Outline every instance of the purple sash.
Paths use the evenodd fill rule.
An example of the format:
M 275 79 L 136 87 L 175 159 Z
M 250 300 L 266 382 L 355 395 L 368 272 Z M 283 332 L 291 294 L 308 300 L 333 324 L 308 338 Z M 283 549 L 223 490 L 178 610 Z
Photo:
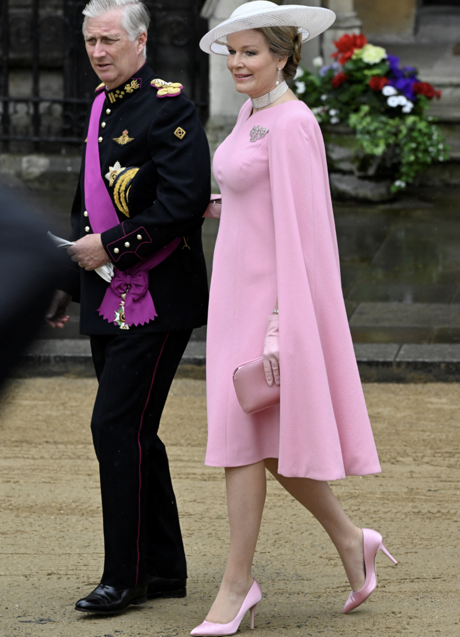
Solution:
M 148 289 L 149 282 L 148 271 L 156 266 L 164 260 L 176 249 L 180 242 L 181 238 L 176 238 L 154 254 L 140 263 L 122 272 L 114 267 L 114 276 L 98 311 L 101 316 L 110 322 L 115 322 L 115 312 L 119 310 L 122 298 L 122 294 L 126 294 L 124 305 L 125 320 L 127 325 L 142 325 L 154 320 L 157 315 L 151 295 Z M 98 135 L 100 118 L 105 99 L 105 90 L 96 97 L 93 103 L 89 125 L 86 150 L 84 183 L 85 189 L 85 204 L 91 226 L 95 233 L 101 233 L 119 224 L 119 219 L 102 177 L 100 164 Z

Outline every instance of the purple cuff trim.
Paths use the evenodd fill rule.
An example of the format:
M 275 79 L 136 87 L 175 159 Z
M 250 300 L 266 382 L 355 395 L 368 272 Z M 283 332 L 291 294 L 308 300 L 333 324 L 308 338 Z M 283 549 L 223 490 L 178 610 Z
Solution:
M 106 247 L 110 254 L 113 262 L 118 262 L 123 255 L 132 254 L 137 254 L 139 248 L 145 244 L 152 243 L 152 239 L 144 227 L 142 227 L 137 230 L 133 231 L 128 234 L 124 234 L 124 236 L 106 245 Z M 133 241 L 132 236 L 135 235 L 135 241 L 137 242 L 133 249 L 126 249 L 124 244 L 126 241 L 131 242 Z M 120 253 L 116 254 L 112 252 L 117 246 L 120 250 Z M 137 235 L 142 233 L 142 240 L 137 239 Z M 125 232 L 123 222 L 122 224 L 123 232 Z

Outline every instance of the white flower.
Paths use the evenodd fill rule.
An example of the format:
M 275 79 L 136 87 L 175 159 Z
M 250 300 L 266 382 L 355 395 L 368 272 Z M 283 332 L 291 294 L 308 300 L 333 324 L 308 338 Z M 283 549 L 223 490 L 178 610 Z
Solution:
M 407 100 L 405 105 L 402 109 L 402 112 L 406 113 L 410 113 L 412 110 L 414 105 L 413 104 L 413 103 Z
M 397 180 L 394 182 L 394 186 L 400 188 L 404 188 L 406 185 L 407 184 L 403 181 L 401 180 Z
M 399 105 L 400 104 L 399 99 L 399 98 L 400 97 L 392 95 L 394 96 L 388 97 L 387 102 L 387 104 L 391 107 L 395 107 Z
M 304 71 L 302 67 L 298 66 L 296 70 L 295 77 L 294 75 L 294 80 L 298 79 L 301 75 L 302 76 Z
M 441 142 L 438 146 L 439 149 L 443 149 L 443 145 Z
M 320 114 L 324 112 L 325 111 L 324 107 L 314 107 L 310 110 L 316 115 L 316 114 Z
M 326 94 L 322 94 L 324 95 L 321 95 L 321 100 L 323 101 L 327 100 L 327 96 L 328 97 Z
M 330 109 L 329 111 L 329 115 L 332 117 L 336 116 L 339 112 L 337 109 Z
M 361 58 L 365 63 L 370 64 L 375 64 L 386 58 L 387 55 L 385 50 L 381 47 L 370 44 L 367 44 L 360 50 L 361 54 Z
M 406 105 L 408 101 L 405 96 L 399 95 L 397 99 L 398 99 L 398 104 L 402 106 L 404 106 Z
M 322 57 L 320 56 L 316 57 L 312 60 L 313 65 L 315 68 L 319 68 L 323 66 L 324 65 L 324 61 Z
M 297 94 L 302 95 L 306 90 L 306 86 L 305 82 L 301 81 L 296 81 L 295 84 Z
M 337 117 L 333 117 L 330 119 L 330 123 L 332 124 L 336 124 L 340 122 L 340 119 Z
M 388 85 L 384 86 L 382 90 L 382 94 L 387 97 L 390 96 L 396 95 L 397 93 L 397 91 L 391 86 Z

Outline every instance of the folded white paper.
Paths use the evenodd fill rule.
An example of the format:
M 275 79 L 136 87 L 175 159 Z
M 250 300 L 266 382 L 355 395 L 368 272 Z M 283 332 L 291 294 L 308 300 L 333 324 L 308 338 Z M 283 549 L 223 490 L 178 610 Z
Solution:
M 114 275 L 114 267 L 112 263 L 108 263 L 94 270 L 96 273 L 107 282 L 110 283 Z M 74 243 L 61 238 L 54 235 L 50 232 L 48 232 L 48 235 L 55 244 L 57 248 L 66 247 L 74 245 Z

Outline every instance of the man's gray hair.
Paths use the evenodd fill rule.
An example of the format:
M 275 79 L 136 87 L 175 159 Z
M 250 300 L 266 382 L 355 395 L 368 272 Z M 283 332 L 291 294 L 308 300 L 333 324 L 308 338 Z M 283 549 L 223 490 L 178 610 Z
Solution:
M 127 32 L 130 40 L 134 41 L 138 35 L 144 31 L 148 32 L 150 21 L 149 11 L 142 0 L 90 0 L 82 12 L 85 17 L 83 23 L 83 34 L 85 34 L 87 19 L 98 17 L 106 13 L 115 9 L 123 9 L 121 24 Z M 144 48 L 144 56 L 146 53 L 146 48 Z

